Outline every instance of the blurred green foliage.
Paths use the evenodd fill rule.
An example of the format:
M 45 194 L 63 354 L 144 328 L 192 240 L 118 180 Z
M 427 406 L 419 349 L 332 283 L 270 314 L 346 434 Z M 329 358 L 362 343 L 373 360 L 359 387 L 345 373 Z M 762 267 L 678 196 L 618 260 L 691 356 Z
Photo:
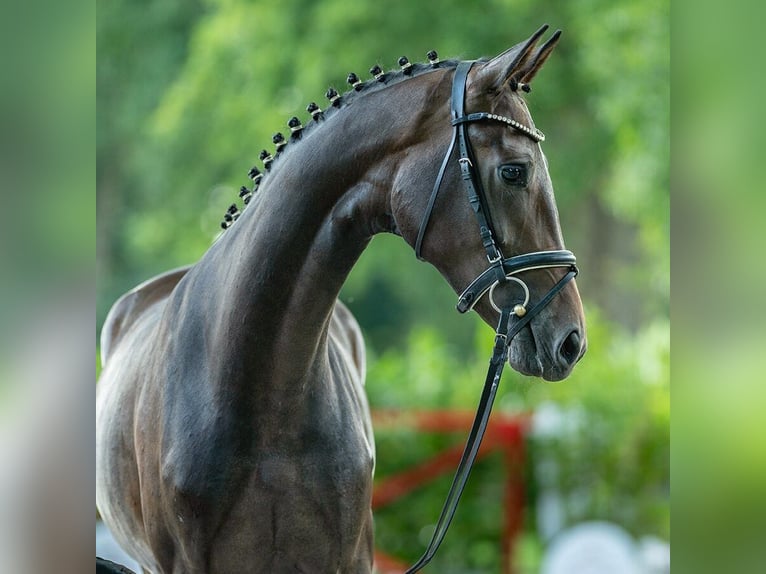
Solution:
M 674 570 L 704 574 L 723 572 L 761 572 L 766 565 L 766 442 L 766 389 L 764 371 L 766 300 L 763 296 L 766 272 L 763 265 L 766 164 L 763 160 L 766 80 L 754 71 L 762 67 L 761 29 L 766 11 L 763 5 L 748 2 L 708 3 L 703 7 L 687 1 L 673 6 L 680 11 L 674 34 L 674 138 L 673 261 L 674 319 L 672 485 L 674 521 Z M 711 78 L 721 78 L 718 86 Z
M 669 493 L 669 327 L 667 319 L 659 318 L 634 334 L 604 320 L 596 308 L 589 308 L 589 349 L 587 357 L 566 382 L 548 385 L 533 378 L 507 373 L 498 393 L 497 408 L 506 413 L 553 413 L 555 420 L 539 421 L 527 440 L 527 527 L 526 551 L 516 556 L 519 572 L 537 572 L 545 538 L 538 535 L 536 508 L 541 491 L 555 491 L 562 501 L 562 528 L 586 520 L 611 520 L 638 537 L 649 534 L 670 539 Z M 443 334 L 425 325 L 410 332 L 403 353 L 393 348 L 372 359 L 368 376 L 368 395 L 373 406 L 471 409 L 477 401 L 492 343 L 486 333 L 479 333 L 475 347 L 478 359 L 466 362 Z M 447 539 L 457 546 L 436 555 L 433 564 L 438 572 L 499 571 L 498 535 L 502 526 L 503 467 L 491 458 L 477 465 Z M 414 560 L 425 541 L 415 535 L 438 516 L 439 506 L 452 478 L 445 476 L 376 514 L 380 546 Z M 465 436 L 413 435 L 410 431 L 377 431 L 379 475 L 384 476 L 463 441 Z M 491 545 L 493 552 L 472 559 L 461 540 L 472 541 L 468 547 Z
M 669 235 L 669 7 L 667 1 L 587 0 L 576 2 L 491 0 L 468 3 L 454 0 L 432 3 L 358 1 L 116 0 L 98 6 L 97 112 L 99 325 L 115 297 L 149 276 L 199 259 L 217 232 L 220 218 L 258 154 L 291 115 L 303 116 L 306 102 L 320 99 L 328 86 L 344 87 L 346 74 L 353 70 L 363 76 L 374 62 L 391 69 L 400 54 L 421 61 L 434 48 L 442 58 L 492 56 L 521 40 L 545 21 L 564 30 L 563 40 L 537 79 L 528 100 L 537 125 L 549 136 L 545 144 L 568 248 L 576 252 L 582 272 L 577 281 L 588 309 L 589 352 L 567 382 L 550 386 L 507 372 L 497 407 L 508 413 L 528 412 L 551 403 L 580 421 L 562 435 L 529 437 L 527 521 L 517 563 L 523 572 L 535 572 L 546 541 L 540 534 L 534 510 L 540 488 L 557 488 L 565 502 L 565 525 L 592 518 L 612 519 L 636 535 L 669 536 L 668 471 Z M 491 331 L 474 317 L 459 316 L 454 310 L 455 296 L 435 270 L 416 261 L 410 249 L 396 237 L 377 236 L 352 273 L 342 294 L 364 329 L 370 353 L 368 387 L 372 407 L 472 408 L 477 400 L 491 343 Z M 477 468 L 435 571 L 496 571 L 502 472 L 490 457 Z M 376 516 L 377 537 L 383 548 L 410 560 L 422 550 L 421 529 L 437 516 L 448 482 L 445 478 Z M 463 437 L 405 438 L 385 432 L 378 436 L 378 476 Z M 556 460 L 556 474 L 536 470 L 540 461 Z
M 18 341 L 20 332 L 41 304 L 74 283 L 81 292 L 92 275 L 94 248 L 94 198 L 95 194 L 93 146 L 95 142 L 95 92 L 92 71 L 95 58 L 91 37 L 83 33 L 81 23 L 93 22 L 95 10 L 84 5 L 43 7 L 37 1 L 3 3 L 0 7 L 0 53 L 4 55 L 2 77 L 0 81 L 0 364 L 6 365 L 5 349 Z M 40 49 L 40 38 L 45 38 L 46 49 Z M 48 18 L 39 17 L 43 10 Z

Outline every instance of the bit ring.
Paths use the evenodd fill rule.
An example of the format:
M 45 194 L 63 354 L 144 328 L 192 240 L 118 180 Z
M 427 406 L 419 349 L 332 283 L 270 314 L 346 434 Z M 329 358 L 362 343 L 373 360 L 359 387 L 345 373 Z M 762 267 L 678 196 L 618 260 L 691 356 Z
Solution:
M 529 290 L 526 284 L 520 279 L 514 276 L 508 275 L 505 280 L 515 281 L 523 288 L 525 296 L 523 303 L 515 305 L 513 309 L 514 314 L 519 317 L 523 317 L 526 313 L 526 308 L 529 302 L 530 296 Z M 490 303 L 495 310 L 500 313 L 503 312 L 495 302 L 493 296 L 495 288 L 501 283 L 497 282 L 492 285 L 489 291 L 489 299 Z

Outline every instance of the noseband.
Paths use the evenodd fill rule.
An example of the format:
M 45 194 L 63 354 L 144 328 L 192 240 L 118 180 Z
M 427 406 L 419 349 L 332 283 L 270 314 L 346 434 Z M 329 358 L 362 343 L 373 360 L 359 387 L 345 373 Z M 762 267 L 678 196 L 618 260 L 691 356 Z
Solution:
M 500 313 L 492 356 L 478 408 L 464 451 L 429 545 L 422 557 L 405 574 L 411 574 L 420 570 L 432 559 L 447 532 L 483 438 L 512 340 L 553 298 L 578 272 L 574 254 L 567 250 L 540 251 L 504 258 L 496 242 L 487 200 L 476 169 L 477 162 L 473 156 L 465 127 L 467 123 L 490 121 L 503 122 L 539 143 L 545 139 L 541 131 L 526 126 L 512 119 L 484 112 L 465 114 L 464 107 L 467 76 L 474 62 L 466 61 L 458 64 L 453 81 L 451 103 L 451 122 L 454 128 L 452 140 L 439 170 L 417 237 L 415 247 L 416 256 L 421 259 L 422 243 L 447 166 L 457 143 L 461 174 L 470 204 L 478 220 L 481 239 L 489 262 L 489 267 L 472 281 L 458 299 L 457 310 L 462 313 L 472 309 L 482 296 L 489 293 L 490 303 Z M 557 267 L 567 268 L 567 272 L 541 299 L 528 309 L 530 296 L 528 285 L 516 275 L 529 271 Z M 525 294 L 523 303 L 500 307 L 494 302 L 493 294 L 495 287 L 509 281 L 520 284 Z

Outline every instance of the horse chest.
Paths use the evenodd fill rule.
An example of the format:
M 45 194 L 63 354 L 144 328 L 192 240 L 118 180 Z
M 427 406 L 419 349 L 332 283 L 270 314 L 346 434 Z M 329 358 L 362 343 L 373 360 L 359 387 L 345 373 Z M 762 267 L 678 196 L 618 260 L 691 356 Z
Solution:
M 355 392 L 326 393 L 310 401 L 301 415 L 283 423 L 281 432 L 269 437 L 268 443 L 258 448 L 250 488 L 272 497 L 288 499 L 301 498 L 306 505 L 321 508 L 318 519 L 321 523 L 330 514 L 358 513 L 361 508 L 369 508 L 374 458 L 373 438 L 369 430 L 369 415 L 365 404 L 361 404 Z
M 298 442 L 303 448 L 296 450 L 275 445 L 257 455 L 250 474 L 237 493 L 231 493 L 231 504 L 214 539 L 206 545 L 210 548 L 209 563 L 216 566 L 212 570 L 229 571 L 227 563 L 231 556 L 237 556 L 239 561 L 258 566 L 266 571 L 278 571 L 277 565 L 291 564 L 306 572 L 365 571 L 371 561 L 372 519 L 370 510 L 373 461 L 363 436 L 346 436 L 348 448 L 338 448 L 338 442 L 317 436 L 310 444 Z M 315 441 L 322 441 L 328 448 L 318 448 Z
M 252 421 L 254 439 L 247 449 L 221 454 L 231 432 L 214 424 L 198 435 L 197 448 L 180 456 L 169 456 L 163 473 L 166 486 L 172 486 L 167 499 L 174 507 L 171 528 L 184 546 L 207 549 L 204 562 L 218 565 L 212 571 L 227 571 L 229 557 L 270 568 L 264 561 L 276 560 L 280 563 L 303 564 L 310 571 L 336 571 L 337 565 L 364 558 L 371 543 L 372 524 L 370 511 L 374 452 L 368 410 L 361 385 L 345 377 L 325 381 L 321 388 L 307 394 L 302 402 L 291 407 L 285 405 L 278 416 L 261 414 Z

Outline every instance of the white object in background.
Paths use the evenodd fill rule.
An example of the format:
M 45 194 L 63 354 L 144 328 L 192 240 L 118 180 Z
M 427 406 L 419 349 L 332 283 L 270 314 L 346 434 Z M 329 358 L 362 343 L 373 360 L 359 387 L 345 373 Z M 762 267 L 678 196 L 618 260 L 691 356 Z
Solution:
M 126 553 L 118 544 L 108 528 L 101 520 L 96 521 L 96 556 L 102 558 L 106 559 L 126 567 L 135 572 L 140 572 L 140 565 Z
M 599 521 L 591 521 L 578 524 L 561 532 L 554 537 L 544 556 L 540 574 L 643 574 L 640 557 L 632 537 L 623 529 L 615 524 Z
M 563 502 L 561 496 L 557 490 L 548 488 L 541 491 L 537 498 L 536 512 L 537 524 L 537 529 L 543 541 L 548 542 L 552 539 L 554 535 L 561 531 L 565 523 L 566 516 L 565 515 Z
M 654 536 L 645 536 L 639 539 L 639 549 L 646 574 L 670 574 L 670 545 L 666 541 Z
M 574 435 L 585 426 L 585 413 L 582 407 L 570 406 L 563 408 L 553 401 L 545 401 L 537 406 L 532 415 L 531 428 L 531 435 L 537 439 L 555 439 Z

